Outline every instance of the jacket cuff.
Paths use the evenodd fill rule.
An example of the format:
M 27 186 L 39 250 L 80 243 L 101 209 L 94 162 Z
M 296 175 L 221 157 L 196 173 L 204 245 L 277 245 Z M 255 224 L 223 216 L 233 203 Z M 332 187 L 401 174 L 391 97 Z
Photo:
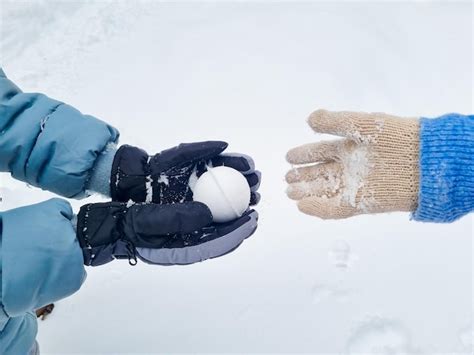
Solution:
M 414 220 L 428 222 L 451 222 L 474 210 L 474 116 L 468 116 L 452 113 L 433 119 L 422 118 L 420 124 L 420 189 L 417 209 L 412 216 Z
M 99 193 L 107 197 L 111 197 L 110 183 L 113 160 L 117 151 L 116 144 L 112 143 L 107 145 L 103 152 L 99 154 L 97 158 L 91 171 L 90 179 L 86 182 L 86 192 Z
M 88 266 L 96 266 L 105 264 L 117 258 L 121 258 L 127 256 L 127 242 L 123 239 L 122 232 L 122 216 L 127 212 L 128 208 L 125 203 L 115 202 L 109 202 L 105 203 L 93 203 L 82 206 L 77 217 L 77 230 L 76 235 L 83 254 L 84 264 Z
M 30 351 L 35 343 L 35 339 L 37 334 L 38 328 L 36 316 L 33 311 L 27 312 L 23 315 L 15 317 L 8 318 L 7 323 L 0 333 L 0 353 L 5 355 L 10 354 L 14 355 L 19 354 L 28 354 L 32 355 Z
M 111 195 L 112 200 L 124 202 L 131 200 L 135 202 L 147 202 L 147 196 L 149 192 L 147 186 L 147 182 L 151 182 L 151 173 L 149 163 L 151 157 L 142 149 L 127 145 L 122 145 L 117 151 L 113 162 L 110 187 Z

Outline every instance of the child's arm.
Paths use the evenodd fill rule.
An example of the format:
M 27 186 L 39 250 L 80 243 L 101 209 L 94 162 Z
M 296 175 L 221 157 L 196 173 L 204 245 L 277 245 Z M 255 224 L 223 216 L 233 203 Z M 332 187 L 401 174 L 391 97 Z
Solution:
M 75 292 L 81 287 L 86 275 L 83 264 L 83 256 L 71 220 L 73 214 L 70 206 L 67 201 L 55 198 L 42 203 L 10 210 L 0 213 L 0 279 L 1 283 L 0 294 L 0 354 L 25 354 L 33 344 L 36 333 L 36 321 L 31 312 L 35 309 L 68 296 Z
M 115 143 L 120 135 L 116 129 L 92 116 L 82 114 L 71 106 L 37 93 L 24 93 L 6 77 L 5 73 L 0 68 L 0 171 L 10 172 L 14 178 L 70 198 L 79 198 L 84 196 L 88 181 L 97 158 L 107 147 L 111 143 Z

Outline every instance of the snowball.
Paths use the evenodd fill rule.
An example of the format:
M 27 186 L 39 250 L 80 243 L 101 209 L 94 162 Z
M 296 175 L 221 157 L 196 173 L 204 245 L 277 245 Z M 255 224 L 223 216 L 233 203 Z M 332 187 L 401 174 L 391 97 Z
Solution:
M 228 167 L 221 166 L 207 169 L 209 170 L 199 177 L 193 190 L 193 197 L 194 201 L 202 202 L 208 206 L 212 213 L 214 222 L 221 223 L 233 220 L 241 216 L 248 208 L 250 201 L 250 188 L 246 179 L 239 171 Z

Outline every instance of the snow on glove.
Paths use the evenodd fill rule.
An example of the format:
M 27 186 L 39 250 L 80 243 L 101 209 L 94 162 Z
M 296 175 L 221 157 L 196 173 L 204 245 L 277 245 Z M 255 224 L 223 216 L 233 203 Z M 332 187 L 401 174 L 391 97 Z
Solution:
M 160 204 L 177 203 L 192 201 L 192 183 L 207 170 L 207 166 L 228 166 L 241 172 L 246 178 L 251 189 L 251 197 L 250 204 L 254 205 L 258 203 L 260 196 L 257 191 L 259 187 L 261 174 L 255 168 L 253 160 L 248 156 L 241 154 L 221 154 L 228 146 L 227 142 L 215 141 L 206 141 L 208 142 L 185 143 L 151 156 L 141 149 L 127 145 L 123 145 L 117 150 L 113 162 L 110 183 L 110 187 L 112 200 L 124 202 L 131 200 L 135 202 L 151 202 Z
M 287 161 L 292 164 L 303 165 L 294 168 L 287 173 L 286 178 L 288 185 L 287 194 L 290 198 L 298 201 L 298 208 L 304 213 L 326 219 L 338 219 L 366 213 L 376 213 L 392 211 L 414 211 L 417 206 L 419 183 L 419 118 L 402 118 L 381 113 L 335 112 L 317 110 L 309 116 L 308 123 L 315 132 L 331 134 L 344 137 L 343 139 L 307 144 L 290 150 L 287 154 Z
M 205 205 L 198 202 L 190 202 L 179 204 L 135 204 L 131 205 L 120 202 L 93 203 L 81 207 L 78 217 L 77 226 L 77 237 L 83 252 L 84 264 L 94 266 L 101 265 L 116 259 L 128 259 L 130 264 L 135 265 L 138 258 L 148 263 L 164 265 L 189 264 L 220 256 L 230 252 L 237 248 L 244 240 L 253 234 L 257 227 L 258 213 L 253 210 L 249 210 L 241 217 L 231 222 L 220 224 L 213 224 L 210 209 Z

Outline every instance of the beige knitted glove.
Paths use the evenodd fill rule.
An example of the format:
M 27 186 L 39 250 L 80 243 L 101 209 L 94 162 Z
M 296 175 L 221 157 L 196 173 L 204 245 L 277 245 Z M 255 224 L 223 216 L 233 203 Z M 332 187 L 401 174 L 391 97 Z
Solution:
M 366 213 L 378 213 L 392 211 L 414 211 L 417 205 L 419 170 L 418 166 L 419 154 L 419 120 L 415 118 L 402 118 L 381 113 L 335 112 L 316 110 L 307 120 L 313 131 L 346 137 L 342 139 L 307 144 L 290 150 L 287 154 L 287 161 L 292 164 L 305 165 L 294 168 L 287 173 L 286 178 L 288 185 L 287 194 L 290 198 L 298 201 L 298 208 L 304 213 L 326 219 L 338 219 Z

